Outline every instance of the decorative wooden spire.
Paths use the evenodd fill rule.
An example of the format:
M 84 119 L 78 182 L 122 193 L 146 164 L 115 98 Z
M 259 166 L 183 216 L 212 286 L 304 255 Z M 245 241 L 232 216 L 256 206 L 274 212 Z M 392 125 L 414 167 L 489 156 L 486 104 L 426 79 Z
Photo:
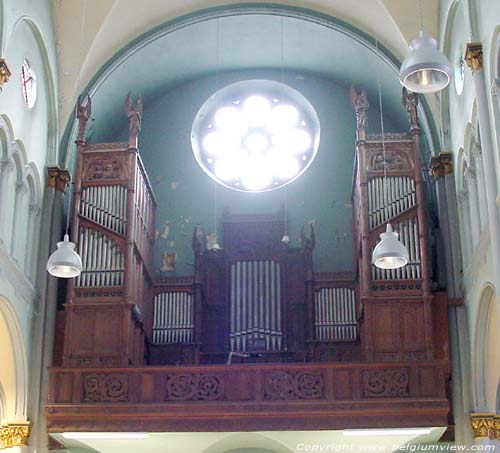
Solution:
M 130 129 L 129 140 L 129 148 L 138 148 L 138 134 L 140 130 L 141 126 L 141 121 L 143 110 L 142 98 L 139 96 L 134 105 L 132 102 L 131 94 L 130 91 L 125 101 L 125 112 L 129 120 Z
M 76 114 L 78 121 L 78 130 L 77 143 L 84 144 L 85 142 L 85 136 L 86 126 L 89 119 L 91 115 L 91 99 L 89 95 L 87 95 L 87 101 L 85 105 L 83 105 L 81 96 L 78 97 L 76 112 Z
M 350 93 L 351 97 L 351 101 L 353 106 L 355 110 L 357 122 L 357 130 L 356 135 L 357 141 L 366 141 L 365 132 L 367 125 L 367 115 L 369 104 L 367 97 L 366 91 L 363 90 L 358 94 L 355 89 L 354 85 L 351 85 Z

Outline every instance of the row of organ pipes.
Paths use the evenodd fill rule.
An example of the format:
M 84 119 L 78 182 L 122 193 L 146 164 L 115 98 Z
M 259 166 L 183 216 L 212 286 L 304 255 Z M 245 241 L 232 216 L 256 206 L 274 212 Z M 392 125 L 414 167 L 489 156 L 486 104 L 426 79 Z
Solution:
M 160 292 L 154 296 L 153 326 L 152 327 L 153 336 L 152 340 L 154 344 L 179 343 L 190 343 L 193 341 L 194 317 L 193 296 L 187 292 L 181 291 L 173 291 L 171 292 Z
M 230 345 L 232 351 L 245 352 L 260 343 L 265 345 L 265 351 L 281 351 L 283 334 L 282 327 L 281 296 L 281 267 L 279 262 L 270 261 L 241 261 L 231 264 L 230 299 L 231 318 L 230 333 Z
M 370 230 L 384 223 L 410 209 L 416 205 L 416 193 L 414 179 L 403 176 L 396 177 L 376 177 L 369 180 L 368 185 L 368 190 L 369 198 L 368 202 L 369 216 L 369 222 Z
M 103 186 L 88 186 L 82 189 L 80 204 L 80 214 L 84 217 L 93 221 L 119 234 L 125 234 L 126 225 L 127 187 L 120 185 L 107 185 Z
M 76 284 L 79 287 L 108 286 L 119 286 L 123 285 L 124 271 L 124 257 L 117 243 L 98 230 L 86 228 L 82 226 L 80 228 L 78 246 L 78 252 L 81 257 L 83 271 L 77 279 Z

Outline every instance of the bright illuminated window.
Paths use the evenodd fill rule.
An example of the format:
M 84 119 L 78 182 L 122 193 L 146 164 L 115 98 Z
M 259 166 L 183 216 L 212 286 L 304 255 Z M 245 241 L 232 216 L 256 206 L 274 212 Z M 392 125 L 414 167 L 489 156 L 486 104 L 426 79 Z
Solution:
M 21 70 L 22 91 L 25 104 L 31 109 L 35 104 L 37 91 L 36 84 L 36 76 L 33 70 L 30 66 L 28 62 L 24 60 Z
M 193 124 L 191 137 L 193 151 L 199 164 L 206 173 L 217 182 L 231 189 L 249 192 L 260 192 L 272 190 L 284 186 L 302 174 L 312 162 L 317 152 L 320 134 L 319 120 L 314 109 L 308 100 L 299 92 L 284 84 L 266 80 L 250 80 L 230 85 L 218 91 L 205 102 L 199 111 Z

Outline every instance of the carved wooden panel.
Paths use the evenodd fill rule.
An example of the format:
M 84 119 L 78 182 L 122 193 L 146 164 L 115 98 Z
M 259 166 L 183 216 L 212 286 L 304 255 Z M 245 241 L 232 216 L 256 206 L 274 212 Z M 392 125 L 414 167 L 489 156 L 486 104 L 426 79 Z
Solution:
M 165 401 L 209 401 L 220 400 L 224 398 L 224 380 L 222 375 L 207 373 L 178 373 L 168 375 L 166 379 L 166 392 Z
M 296 400 L 321 399 L 325 397 L 325 391 L 324 378 L 322 373 L 314 372 L 300 372 L 278 371 L 280 372 L 269 373 L 265 375 L 265 400 Z
M 129 387 L 127 375 L 113 374 L 85 374 L 83 377 L 83 402 L 124 402 L 128 401 L 128 389 Z
M 409 397 L 409 383 L 408 368 L 401 368 L 399 369 L 368 370 L 363 372 L 363 381 L 362 396 L 365 398 L 396 398 Z
M 107 155 L 100 154 L 96 156 L 88 157 L 84 160 L 82 179 L 84 181 L 103 181 L 112 180 L 127 179 L 129 176 L 127 165 L 128 161 L 126 152 L 121 153 L 110 153 Z

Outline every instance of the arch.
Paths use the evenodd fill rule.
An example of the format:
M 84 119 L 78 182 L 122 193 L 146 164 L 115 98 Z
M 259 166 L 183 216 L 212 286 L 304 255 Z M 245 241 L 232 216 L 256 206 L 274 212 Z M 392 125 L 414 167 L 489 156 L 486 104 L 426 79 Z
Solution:
M 15 313 L 11 304 L 5 296 L 0 295 L 0 335 L 2 347 L 0 353 L 4 355 L 0 369 L 0 381 L 2 394 L 0 396 L 3 401 L 3 419 L 8 421 L 12 420 L 19 421 L 26 420 L 27 394 L 27 384 L 26 352 L 20 327 Z
M 19 17 L 13 26 L 9 37 L 6 42 L 10 42 L 12 37 L 16 32 L 19 26 L 26 24 L 32 34 L 38 48 L 38 52 L 42 63 L 42 69 L 44 85 L 43 88 L 46 93 L 47 122 L 46 161 L 49 166 L 57 162 L 58 140 L 58 101 L 55 86 L 55 70 L 50 69 L 57 67 L 56 62 L 51 62 L 43 34 L 33 18 L 27 14 Z
M 474 394 L 476 411 L 487 411 L 488 405 L 488 393 L 487 370 L 488 365 L 487 348 L 488 336 L 489 318 L 491 310 L 494 305 L 496 293 L 493 285 L 489 282 L 484 285 L 480 295 L 477 314 L 475 329 L 473 366 L 476 371 L 475 376 Z
M 197 11 L 171 19 L 145 32 L 122 47 L 97 70 L 81 92 L 82 96 L 94 96 L 101 86 L 122 63 L 149 44 L 175 31 L 200 23 L 220 18 L 248 15 L 270 15 L 302 20 L 337 31 L 357 42 L 375 54 L 386 64 L 395 75 L 399 73 L 401 61 L 389 50 L 380 43 L 376 44 L 376 39 L 357 27 L 343 20 L 316 10 L 284 4 L 262 3 L 243 3 L 218 6 Z M 422 130 L 431 149 L 438 148 L 439 139 L 431 109 L 427 101 L 422 97 L 418 108 L 421 121 L 424 126 Z M 59 165 L 68 168 L 72 158 L 68 155 L 76 150 L 71 145 L 76 132 L 76 119 L 70 116 L 66 123 L 60 144 L 60 152 Z M 71 101 L 76 103 L 76 98 Z
M 260 433 L 237 433 L 231 434 L 216 442 L 206 449 L 205 449 L 203 453 L 234 453 L 238 452 L 259 453 L 285 453 L 292 452 L 285 445 Z M 244 444 L 245 448 L 241 448 Z

